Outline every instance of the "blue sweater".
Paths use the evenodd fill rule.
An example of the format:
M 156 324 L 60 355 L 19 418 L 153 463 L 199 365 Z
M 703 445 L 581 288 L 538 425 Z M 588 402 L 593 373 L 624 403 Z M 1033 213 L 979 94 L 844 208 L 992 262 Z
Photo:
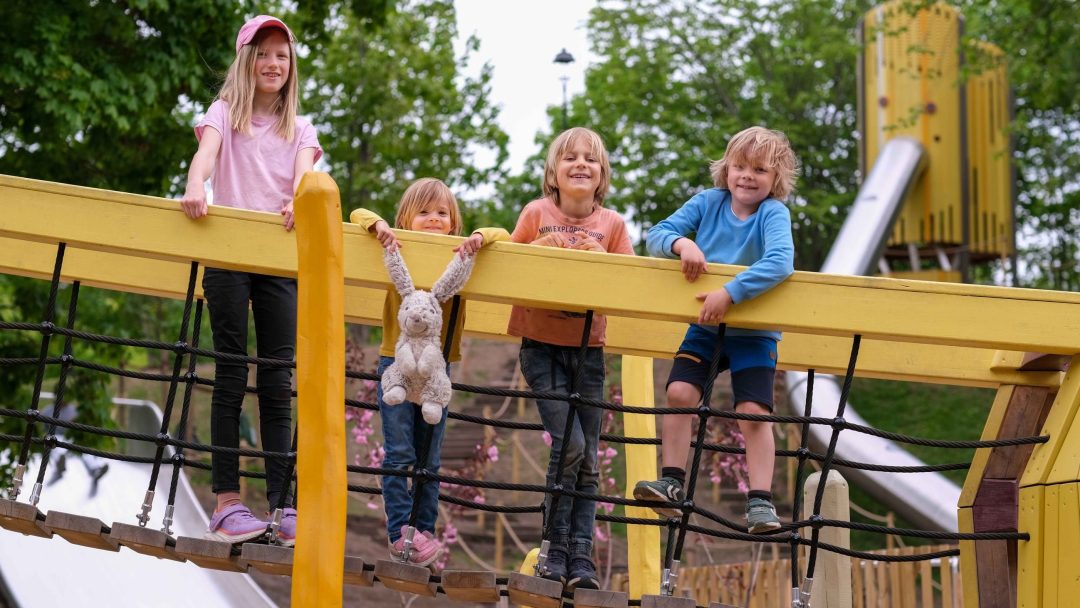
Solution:
M 671 249 L 677 239 L 696 233 L 694 240 L 703 253 L 707 262 L 749 266 L 724 286 L 736 304 L 755 297 L 774 287 L 793 273 L 794 248 L 792 239 L 790 213 L 785 205 L 777 200 L 770 198 L 762 202 L 755 213 L 745 220 L 737 218 L 731 208 L 729 190 L 713 188 L 697 194 L 666 219 L 653 226 L 647 233 L 646 242 L 648 253 L 656 257 L 679 258 Z M 780 332 L 729 328 L 725 335 L 769 336 L 779 340 Z M 715 333 L 716 327 L 705 327 Z

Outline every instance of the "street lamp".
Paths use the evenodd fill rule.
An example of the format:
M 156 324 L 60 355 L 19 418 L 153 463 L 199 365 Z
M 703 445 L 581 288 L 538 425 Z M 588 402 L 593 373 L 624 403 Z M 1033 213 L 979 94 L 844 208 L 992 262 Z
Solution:
M 562 131 L 568 129 L 568 104 L 567 89 L 569 65 L 575 61 L 573 56 L 564 48 L 555 56 L 554 63 L 562 65 L 563 74 L 559 77 L 562 83 L 563 102 L 562 113 Z

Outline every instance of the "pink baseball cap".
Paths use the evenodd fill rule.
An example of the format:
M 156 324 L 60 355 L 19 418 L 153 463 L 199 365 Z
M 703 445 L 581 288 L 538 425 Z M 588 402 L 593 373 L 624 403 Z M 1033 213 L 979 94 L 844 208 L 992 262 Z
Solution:
M 258 31 L 269 27 L 281 29 L 285 32 L 291 42 L 296 42 L 295 38 L 284 22 L 272 16 L 266 15 L 259 15 L 247 21 L 239 30 L 236 41 L 236 51 L 239 52 L 242 46 L 250 43 Z

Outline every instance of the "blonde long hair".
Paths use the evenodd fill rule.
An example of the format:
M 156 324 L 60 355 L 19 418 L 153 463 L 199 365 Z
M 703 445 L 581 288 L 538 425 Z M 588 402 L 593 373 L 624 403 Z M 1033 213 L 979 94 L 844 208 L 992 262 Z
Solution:
M 545 165 L 544 177 L 542 186 L 544 195 L 552 199 L 558 207 L 561 204 L 556 176 L 558 161 L 580 139 L 584 139 L 588 145 L 591 154 L 597 158 L 601 166 L 601 172 L 600 181 L 594 193 L 594 203 L 601 206 L 610 186 L 611 170 L 607 152 L 602 139 L 599 134 L 585 127 L 573 127 L 563 132 L 550 144 Z
M 775 170 L 775 177 L 770 189 L 770 196 L 781 201 L 786 200 L 794 188 L 800 164 L 785 134 L 780 131 L 754 126 L 737 133 L 730 141 L 722 158 L 710 164 L 710 172 L 716 187 L 727 188 L 728 168 L 733 162 L 760 163 Z
M 450 214 L 451 230 L 450 234 L 461 235 L 461 218 L 457 200 L 446 184 L 437 178 L 420 178 L 411 184 L 404 193 L 399 203 L 395 219 L 395 227 L 402 229 L 411 229 L 412 221 L 423 209 L 427 203 L 437 200 L 445 200 L 448 205 Z
M 224 83 L 217 97 L 229 103 L 229 119 L 233 130 L 245 134 L 250 134 L 255 90 L 255 79 L 254 72 L 259 46 L 271 32 L 285 32 L 279 28 L 266 27 L 258 31 L 250 43 L 242 46 L 228 70 Z M 292 141 L 295 136 L 295 126 L 298 109 L 298 77 L 295 45 L 286 33 L 290 49 L 290 65 L 287 80 L 280 90 L 272 111 L 278 116 L 274 131 L 285 141 Z

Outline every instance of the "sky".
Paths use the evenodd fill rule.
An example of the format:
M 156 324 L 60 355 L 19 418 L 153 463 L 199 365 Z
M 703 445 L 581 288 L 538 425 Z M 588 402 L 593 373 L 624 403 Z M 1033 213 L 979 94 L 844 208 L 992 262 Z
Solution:
M 560 78 L 564 73 L 569 76 L 567 89 L 569 97 L 584 91 L 584 71 L 593 59 L 589 52 L 585 26 L 589 10 L 596 4 L 595 0 L 456 0 L 459 39 L 457 47 L 460 56 L 467 36 L 474 34 L 480 39 L 480 48 L 474 55 L 468 72 L 475 75 L 485 61 L 493 65 L 492 99 L 501 109 L 499 119 L 500 126 L 509 135 L 510 173 L 519 173 L 528 157 L 537 150 L 533 142 L 536 133 L 547 125 L 546 107 L 562 104 L 562 85 Z M 554 63 L 554 58 L 564 47 L 576 60 L 566 69 Z

